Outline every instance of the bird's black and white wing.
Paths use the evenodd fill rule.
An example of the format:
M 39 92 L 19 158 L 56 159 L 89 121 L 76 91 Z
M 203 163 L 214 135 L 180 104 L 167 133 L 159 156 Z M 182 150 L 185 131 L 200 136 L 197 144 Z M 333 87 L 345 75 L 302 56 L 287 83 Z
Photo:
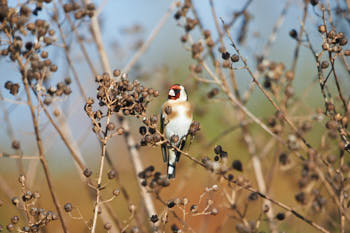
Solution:
M 166 117 L 162 109 L 160 117 L 160 131 L 163 135 L 164 132 L 165 122 L 165 117 Z M 162 154 L 164 163 L 166 163 L 168 159 L 166 158 L 168 158 L 167 154 L 167 150 L 166 143 L 163 143 L 161 146 Z

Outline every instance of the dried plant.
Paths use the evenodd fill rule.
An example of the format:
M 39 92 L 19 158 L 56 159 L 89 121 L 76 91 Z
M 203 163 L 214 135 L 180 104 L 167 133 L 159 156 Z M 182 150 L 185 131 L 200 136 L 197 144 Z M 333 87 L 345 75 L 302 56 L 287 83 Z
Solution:
M 220 11 L 221 3 L 211 0 L 205 1 L 209 8 L 203 9 L 199 6 L 202 2 L 189 0 L 173 1 L 145 40 L 140 41 L 145 31 L 142 24 L 129 25 L 119 32 L 134 39 L 115 53 L 122 64 L 117 64 L 106 50 L 117 46 L 107 44 L 102 26 L 117 18 L 104 20 L 104 3 L 95 4 L 89 1 L 60 0 L 14 1 L 0 0 L 0 45 L 1 63 L 10 67 L 3 76 L 0 91 L 0 106 L 3 129 L 0 156 L 2 160 L 0 179 L 0 231 L 19 232 L 207 232 L 281 232 L 350 232 L 349 166 L 350 139 L 348 124 L 350 106 L 348 86 L 350 48 L 348 44 L 350 13 L 350 1 L 305 0 L 297 1 L 286 0 L 273 26 L 261 28 L 262 36 L 251 30 L 260 19 L 254 7 L 264 1 L 244 0 L 240 9 L 227 16 Z M 171 83 L 184 82 L 195 111 L 194 118 L 188 133 L 190 145 L 181 149 L 173 145 L 180 138 L 175 135 L 168 140 L 160 129 L 159 110 Z M 184 58 L 190 58 L 187 80 L 184 73 L 173 75 L 166 68 L 148 67 L 142 59 L 166 24 L 169 19 L 176 23 L 177 33 L 182 33 L 177 44 L 183 46 Z M 169 180 L 164 169 L 161 152 L 162 145 L 183 154 L 176 180 Z M 50 148 L 54 143 L 62 155 L 70 155 L 77 171 L 66 172 L 67 159 L 60 156 L 60 164 L 54 162 Z M 285 49 L 276 56 L 274 47 L 279 40 L 289 44 L 290 50 Z M 288 40 L 280 38 L 288 25 L 283 22 L 288 18 L 294 26 L 287 31 Z M 16 169 L 7 169 L 8 161 L 16 161 Z M 24 106 L 30 111 L 25 113 L 13 110 Z M 23 115 L 32 121 L 19 122 Z M 89 141 L 89 152 L 82 144 Z M 35 164 L 41 163 L 42 173 Z M 36 173 L 43 174 L 44 182 Z M 309 67 L 302 66 L 306 59 Z M 167 107 L 166 115 L 173 111 Z M 259 46 L 253 49 L 256 39 Z M 130 59 L 124 62 L 126 53 Z M 263 10 L 266 17 L 270 13 Z

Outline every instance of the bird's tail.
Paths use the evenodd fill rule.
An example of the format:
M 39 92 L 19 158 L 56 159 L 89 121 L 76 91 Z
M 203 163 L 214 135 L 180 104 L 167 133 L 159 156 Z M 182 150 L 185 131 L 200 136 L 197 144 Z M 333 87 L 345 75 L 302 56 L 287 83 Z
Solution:
M 168 161 L 168 165 L 167 169 L 168 177 L 169 179 L 174 178 L 175 178 L 176 159 L 176 153 L 173 149 L 169 149 L 168 154 L 169 154 Z

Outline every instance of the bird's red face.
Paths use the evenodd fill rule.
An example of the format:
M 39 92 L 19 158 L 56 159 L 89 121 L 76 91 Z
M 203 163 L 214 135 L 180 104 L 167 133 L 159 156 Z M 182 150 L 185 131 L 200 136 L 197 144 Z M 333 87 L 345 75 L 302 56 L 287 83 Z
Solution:
M 168 99 L 175 100 L 176 100 L 180 97 L 181 89 L 180 85 L 176 84 L 173 85 L 169 88 Z

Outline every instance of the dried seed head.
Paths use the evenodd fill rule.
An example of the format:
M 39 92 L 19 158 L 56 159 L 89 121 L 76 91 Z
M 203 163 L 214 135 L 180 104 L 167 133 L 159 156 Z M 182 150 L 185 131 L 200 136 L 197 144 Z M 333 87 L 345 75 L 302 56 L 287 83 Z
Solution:
M 321 33 L 325 33 L 326 31 L 326 26 L 325 25 L 321 25 L 318 27 L 318 31 Z
M 130 204 L 128 208 L 131 213 L 134 213 L 136 209 L 136 206 L 134 204 Z
M 295 38 L 293 39 L 297 39 L 298 35 L 297 31 L 294 29 L 290 30 L 289 33 L 290 37 Z
M 215 214 L 216 216 L 219 212 L 217 208 L 213 208 L 210 213 L 210 214 L 215 216 Z
M 87 168 L 85 168 L 83 172 L 84 176 L 86 177 L 90 177 L 92 174 L 92 170 L 91 170 Z
M 243 170 L 243 166 L 240 160 L 234 160 L 232 164 L 232 168 L 238 171 L 242 172 Z
M 73 208 L 72 204 L 70 203 L 66 203 L 64 206 L 64 210 L 67 212 L 71 212 Z
M 86 10 L 93 11 L 96 9 L 96 8 L 94 3 L 89 3 L 90 4 L 87 4 L 86 8 L 88 9 Z
M 13 232 L 15 230 L 15 226 L 12 224 L 8 224 L 6 227 L 9 232 Z
M 231 61 L 235 63 L 236 62 L 238 62 L 240 58 L 239 57 L 237 54 L 233 54 L 231 57 Z
M 122 72 L 118 69 L 115 69 L 113 72 L 113 76 L 115 77 L 119 77 L 121 73 Z
M 231 67 L 231 63 L 227 60 L 224 61 L 222 66 L 224 67 L 222 68 L 230 68 Z
M 144 134 L 145 136 L 147 132 L 147 128 L 145 126 L 141 126 L 139 129 L 139 133 L 144 136 Z
M 19 217 L 18 216 L 15 216 L 11 217 L 11 223 L 13 224 L 17 224 L 19 221 Z
M 105 231 L 106 230 L 110 230 L 112 228 L 112 224 L 108 223 L 105 223 L 104 226 Z
M 202 71 L 202 66 L 199 64 L 197 64 L 194 68 L 194 72 L 197 73 L 201 73 Z
M 292 81 L 294 78 L 294 73 L 291 71 L 287 71 L 285 75 L 286 75 L 287 80 Z
M 329 50 L 330 48 L 329 44 L 326 42 L 325 41 L 322 45 L 322 49 L 325 50 Z
M 155 115 L 153 115 L 150 119 L 151 124 L 156 124 L 158 120 L 158 117 Z
M 48 56 L 48 52 L 46 51 L 42 51 L 40 55 L 42 58 L 46 59 Z
M 279 213 L 276 215 L 276 219 L 280 221 L 284 220 L 285 218 L 285 214 L 283 213 Z
M 321 66 L 322 69 L 325 69 L 329 67 L 329 62 L 327 61 L 322 61 Z
M 113 190 L 113 195 L 115 196 L 119 196 L 120 192 L 121 191 L 117 188 Z
M 120 135 L 124 134 L 125 133 L 125 129 L 123 127 L 119 127 L 117 130 L 117 134 Z
M 64 8 L 65 13 L 68 13 L 73 10 L 73 4 L 69 3 L 63 5 L 63 10 Z
M 18 180 L 20 184 L 24 185 L 26 180 L 25 176 L 22 174 L 20 175 L 19 176 Z
M 9 90 L 10 90 L 13 84 L 11 81 L 6 81 L 4 87 Z
M 159 219 L 157 215 L 152 215 L 150 219 L 152 223 L 156 223 Z
M 311 0 L 310 2 L 312 6 L 316 6 L 319 2 L 319 0 Z
M 110 131 L 114 130 L 115 128 L 115 124 L 111 122 L 107 125 L 107 129 Z
M 108 179 L 113 179 L 117 176 L 117 172 L 114 170 L 110 170 L 108 173 Z
M 70 85 L 72 81 L 70 77 L 66 77 L 64 80 L 64 81 L 66 85 Z
M 167 208 L 172 208 L 176 205 L 174 201 L 169 201 L 167 206 L 169 207 Z
M 223 52 L 221 56 L 222 56 L 222 59 L 227 60 L 230 58 L 230 53 L 226 51 L 224 52 Z
M 11 145 L 13 149 L 17 150 L 20 149 L 20 142 L 17 140 L 13 140 L 15 141 L 12 141 Z
M 198 210 L 198 206 L 194 204 L 194 206 L 193 204 L 190 208 L 191 213 L 196 213 Z
M 339 45 L 341 46 L 345 46 L 348 42 L 349 41 L 345 38 L 341 38 L 340 40 L 339 38 Z
M 203 33 L 205 39 L 208 39 L 211 35 L 211 34 L 210 30 L 204 30 Z

